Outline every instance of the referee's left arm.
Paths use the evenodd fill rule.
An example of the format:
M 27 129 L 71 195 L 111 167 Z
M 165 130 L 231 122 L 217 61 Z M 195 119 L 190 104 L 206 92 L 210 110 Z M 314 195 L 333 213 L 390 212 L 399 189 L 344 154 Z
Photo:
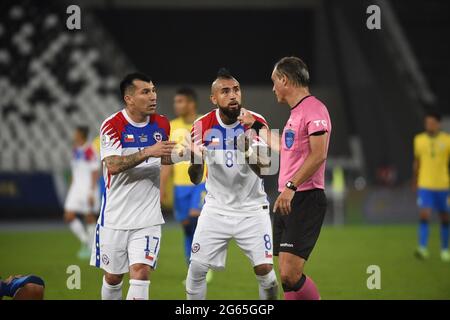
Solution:
M 309 137 L 310 151 L 303 164 L 296 172 L 291 180 L 296 187 L 302 184 L 312 176 L 320 167 L 327 158 L 327 146 L 328 134 L 325 130 L 311 134 Z M 280 211 L 281 214 L 289 214 L 291 210 L 291 202 L 296 191 L 286 187 L 276 200 L 273 211 L 275 212 Z
M 312 134 L 309 138 L 310 148 L 310 152 L 302 166 L 298 170 L 293 177 L 291 181 L 297 186 L 301 185 L 313 175 L 319 168 L 327 158 L 327 138 L 328 132 L 323 131 L 316 133 Z

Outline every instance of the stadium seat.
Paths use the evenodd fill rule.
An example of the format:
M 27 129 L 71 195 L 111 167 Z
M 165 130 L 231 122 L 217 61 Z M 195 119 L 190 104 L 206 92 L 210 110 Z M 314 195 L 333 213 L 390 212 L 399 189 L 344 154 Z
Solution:
M 101 59 L 105 38 L 97 39 L 102 34 L 72 33 L 66 29 L 60 14 L 62 8 L 60 2 L 54 1 L 50 5 L 40 6 L 30 1 L 12 1 L 0 14 L 0 40 L 2 45 L 0 49 L 0 107 L 1 113 L 0 144 L 2 151 L 0 158 L 0 171 L 21 171 L 26 172 L 34 170 L 42 171 L 67 170 L 70 164 L 73 131 L 76 125 L 87 125 L 90 129 L 92 139 L 97 135 L 102 121 L 109 115 L 120 108 L 120 100 L 112 92 L 117 90 L 118 82 L 115 71 L 109 62 Z M 109 43 L 108 47 L 115 48 L 114 43 Z M 101 26 L 96 25 L 96 30 L 101 30 Z M 118 56 L 121 51 L 117 48 Z

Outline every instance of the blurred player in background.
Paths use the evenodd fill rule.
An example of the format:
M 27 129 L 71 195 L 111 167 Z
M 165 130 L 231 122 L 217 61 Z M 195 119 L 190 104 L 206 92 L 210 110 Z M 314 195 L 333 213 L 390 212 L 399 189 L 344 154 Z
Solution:
M 441 131 L 440 125 L 441 117 L 438 113 L 430 112 L 425 116 L 424 124 L 425 126 L 425 132 L 416 135 L 414 139 L 414 161 L 413 165 L 414 173 L 413 179 L 415 188 L 418 196 L 417 202 L 420 209 L 420 221 L 418 233 L 419 239 L 419 245 L 415 253 L 418 258 L 425 259 L 429 257 L 429 252 L 427 247 L 429 234 L 429 221 L 433 210 L 440 214 L 441 226 L 441 259 L 446 262 L 450 262 L 450 256 L 448 247 L 449 237 L 449 185 L 450 143 L 450 135 Z
M 275 255 L 279 255 L 279 270 L 286 300 L 316 300 L 320 299 L 319 291 L 312 279 L 304 274 L 304 266 L 316 243 L 320 233 L 327 207 L 327 200 L 324 192 L 325 182 L 325 166 L 331 130 L 331 122 L 326 106 L 309 92 L 309 72 L 305 63 L 297 57 L 284 57 L 276 64 L 271 77 L 274 84 L 273 89 L 279 103 L 289 104 L 290 110 L 290 115 L 281 137 L 264 129 L 260 131 L 260 136 L 269 143 L 272 149 L 280 152 L 279 195 L 274 205 L 273 211 L 280 213 L 275 215 L 274 222 L 274 249 Z M 265 125 L 246 111 L 239 119 L 243 123 L 254 128 L 261 128 Z
M 170 124 L 166 118 L 156 113 L 157 107 L 157 97 L 156 88 L 149 77 L 140 73 L 133 73 L 126 76 L 120 83 L 120 90 L 126 106 L 106 119 L 101 126 L 101 146 L 100 150 L 106 184 L 106 191 L 103 195 L 102 206 L 96 229 L 95 246 L 92 251 L 91 264 L 104 270 L 103 284 L 101 294 L 103 300 L 122 300 L 122 281 L 124 274 L 129 272 L 130 284 L 127 296 L 127 300 L 145 300 L 149 299 L 150 271 L 155 269 L 161 242 L 161 225 L 165 222 L 161 213 L 160 192 L 160 164 L 172 164 L 171 153 L 176 143 L 167 141 L 170 134 Z
M 0 279 L 0 301 L 4 296 L 9 297 L 15 300 L 43 300 L 44 296 L 44 292 L 45 286 L 44 281 L 40 277 L 33 275 L 21 276 L 23 275 L 17 275 L 15 276 L 10 276 L 4 281 Z
M 206 184 L 207 194 L 194 236 L 190 263 L 186 284 L 187 299 L 191 300 L 206 299 L 206 276 L 209 269 L 224 269 L 228 244 L 231 239 L 235 239 L 237 244 L 251 261 L 259 286 L 260 299 L 277 299 L 278 288 L 276 276 L 273 269 L 272 244 L 272 229 L 269 211 L 269 205 L 260 174 L 261 167 L 269 164 L 260 162 L 258 148 L 267 148 L 267 144 L 261 144 L 255 136 L 251 141 L 244 133 L 248 128 L 241 125 L 237 119 L 241 110 L 241 95 L 240 84 L 227 70 L 221 69 L 211 88 L 211 102 L 218 107 L 197 120 L 193 125 L 192 132 L 194 159 L 188 170 L 191 180 L 195 185 L 202 182 L 205 156 L 208 169 Z M 255 114 L 258 119 L 267 126 L 263 117 Z M 239 141 L 245 141 L 245 146 L 239 146 Z
M 99 189 L 98 196 L 100 200 L 99 203 L 101 203 L 102 196 L 105 191 L 105 182 L 102 173 L 103 172 L 102 163 L 100 159 L 100 145 L 101 141 L 100 140 L 100 136 L 96 136 L 93 140 L 92 145 L 93 149 L 96 151 L 97 157 L 99 161 L 99 170 L 98 185 Z
M 88 259 L 90 256 L 92 242 L 95 232 L 96 214 L 99 209 L 98 188 L 97 183 L 99 175 L 99 165 L 96 153 L 92 147 L 88 142 L 88 128 L 80 126 L 76 128 L 73 139 L 74 146 L 72 155 L 71 168 L 71 183 L 65 204 L 65 209 L 64 220 L 68 223 L 71 230 L 81 242 L 82 246 L 77 256 L 82 259 Z M 84 215 L 86 227 L 83 224 L 77 217 L 77 214 Z
M 206 192 L 204 180 L 197 185 L 192 184 L 188 175 L 189 161 L 180 162 L 172 166 L 162 166 L 161 173 L 161 196 L 163 203 L 166 196 L 166 185 L 173 172 L 174 198 L 174 211 L 176 220 L 181 223 L 184 233 L 184 249 L 186 262 L 189 263 L 192 241 L 198 217 L 200 214 Z M 197 113 L 197 95 L 191 88 L 181 88 L 176 93 L 174 100 L 174 110 L 177 118 L 170 122 L 171 132 L 170 140 L 181 144 L 185 139 L 186 134 L 190 135 L 190 131 L 194 122 L 199 116 Z

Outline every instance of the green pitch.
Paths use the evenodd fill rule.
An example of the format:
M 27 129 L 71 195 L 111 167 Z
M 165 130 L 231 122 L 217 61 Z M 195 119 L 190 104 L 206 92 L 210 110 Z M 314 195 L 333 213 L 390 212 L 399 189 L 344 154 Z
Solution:
M 306 272 L 316 281 L 323 299 L 450 299 L 450 265 L 439 261 L 439 231 L 437 227 L 432 228 L 430 243 L 431 258 L 426 261 L 418 261 L 413 257 L 416 241 L 416 226 L 347 226 L 342 228 L 324 227 L 317 245 L 307 265 Z M 32 273 L 43 277 L 46 283 L 45 299 L 100 299 L 102 272 L 75 257 L 79 246 L 74 237 L 67 231 L 48 231 L 46 232 L 0 232 L 0 275 L 4 278 L 11 274 L 25 274 Z M 185 277 L 187 268 L 184 262 L 181 230 L 175 226 L 164 226 L 158 269 L 152 274 L 150 293 L 151 299 L 185 299 L 182 281 Z M 249 262 L 233 242 L 228 253 L 226 270 L 222 272 L 215 272 L 213 281 L 208 287 L 208 299 L 258 299 L 257 284 Z M 66 272 L 69 265 L 79 265 L 81 269 L 81 289 L 67 290 L 66 282 L 69 276 Z M 378 265 L 381 270 L 381 290 L 369 290 L 366 283 L 369 276 L 366 272 L 369 265 Z M 125 280 L 124 293 L 125 297 L 128 286 Z

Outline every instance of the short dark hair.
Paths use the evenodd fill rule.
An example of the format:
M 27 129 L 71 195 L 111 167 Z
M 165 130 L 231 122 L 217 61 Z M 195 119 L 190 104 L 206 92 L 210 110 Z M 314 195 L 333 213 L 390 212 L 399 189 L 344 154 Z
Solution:
M 427 110 L 425 116 L 426 117 L 431 117 L 435 119 L 439 122 L 441 121 L 442 117 L 442 115 L 436 110 Z
M 84 139 L 87 139 L 88 137 L 89 132 L 89 128 L 86 126 L 85 126 L 80 125 L 76 127 L 76 131 L 77 131 L 82 135 Z
M 279 74 L 284 75 L 288 78 L 290 82 L 296 86 L 303 87 L 308 87 L 310 82 L 309 73 L 307 65 L 299 58 L 294 56 L 286 57 L 279 60 L 275 65 L 275 69 Z
M 227 69 L 223 67 L 219 69 L 217 73 L 217 79 L 235 79 L 235 78 L 228 69 Z
M 189 99 L 195 102 L 197 102 L 197 93 L 192 88 L 188 87 L 181 87 L 176 91 L 176 95 L 181 95 L 185 96 Z
M 135 72 L 133 73 L 127 74 L 120 83 L 120 92 L 122 97 L 124 97 L 126 92 L 129 88 L 134 87 L 133 82 L 135 80 L 140 80 L 146 82 L 150 82 L 152 81 L 150 77 L 143 73 L 139 72 Z

